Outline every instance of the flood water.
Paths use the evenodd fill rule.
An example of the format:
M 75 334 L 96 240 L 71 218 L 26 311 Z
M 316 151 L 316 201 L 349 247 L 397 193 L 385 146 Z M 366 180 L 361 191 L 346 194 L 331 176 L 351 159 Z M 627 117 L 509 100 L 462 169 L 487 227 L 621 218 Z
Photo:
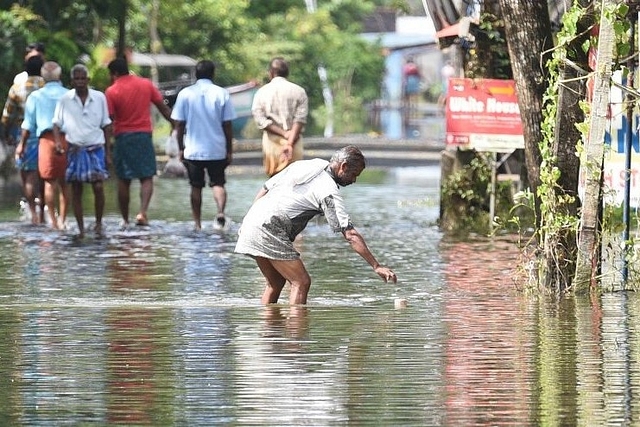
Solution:
M 631 292 L 551 303 L 516 292 L 518 252 L 510 238 L 457 241 L 443 237 L 436 225 L 439 209 L 439 166 L 366 171 L 356 184 L 342 190 L 352 218 L 379 260 L 399 273 L 398 285 L 383 283 L 340 236 L 332 233 L 321 218 L 308 226 L 298 244 L 313 281 L 307 307 L 260 306 L 263 279 L 252 259 L 232 253 L 240 220 L 263 181 L 262 175 L 230 172 L 228 180 L 230 226 L 225 231 L 212 230 L 213 198 L 205 199 L 205 231 L 193 233 L 186 181 L 157 178 L 148 228 L 119 232 L 113 182 L 109 183 L 105 238 L 74 241 L 74 217 L 69 217 L 70 230 L 65 234 L 27 225 L 19 219 L 17 183 L 11 182 L 0 187 L 0 425 L 93 425 L 378 426 L 436 426 L 639 425 L 640 345 L 640 300 Z M 91 224 L 91 191 L 85 188 L 86 222 Z M 394 308 L 398 298 L 407 299 L 407 308 Z M 132 212 L 136 209 L 138 187 L 134 186 Z

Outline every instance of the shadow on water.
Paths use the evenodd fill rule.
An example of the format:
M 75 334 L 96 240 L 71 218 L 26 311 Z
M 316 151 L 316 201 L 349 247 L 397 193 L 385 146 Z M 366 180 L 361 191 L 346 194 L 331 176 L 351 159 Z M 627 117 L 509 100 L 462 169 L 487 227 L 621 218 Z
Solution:
M 72 217 L 68 234 L 62 234 L 20 222 L 11 191 L 3 192 L 0 233 L 0 425 L 120 424 L 131 425 L 404 425 L 487 425 L 632 425 L 639 417 L 636 399 L 639 373 L 637 351 L 640 304 L 635 294 L 621 293 L 555 302 L 516 293 L 518 250 L 509 238 L 456 241 L 445 238 L 437 230 L 439 168 L 394 168 L 364 176 L 343 192 L 353 220 L 379 259 L 399 273 L 398 286 L 381 282 L 355 253 L 319 219 L 312 222 L 297 243 L 313 280 L 308 307 L 260 306 L 263 279 L 252 260 L 232 253 L 239 223 L 262 182 L 261 176 L 229 175 L 229 226 L 225 231 L 212 230 L 213 202 L 205 199 L 205 232 L 192 232 L 186 181 L 158 179 L 150 215 L 151 227 L 119 232 L 115 206 L 107 206 L 106 237 L 74 241 Z M 407 308 L 395 309 L 394 299 L 407 299 Z M 112 187 L 107 198 L 116 198 Z

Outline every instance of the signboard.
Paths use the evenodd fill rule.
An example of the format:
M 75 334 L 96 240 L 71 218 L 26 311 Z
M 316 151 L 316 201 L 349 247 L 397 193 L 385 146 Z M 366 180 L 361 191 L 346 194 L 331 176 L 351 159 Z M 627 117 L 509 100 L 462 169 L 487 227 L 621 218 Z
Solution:
M 628 124 L 626 108 L 624 101 L 624 93 L 619 87 L 612 85 L 610 95 L 608 128 L 605 134 L 605 142 L 608 146 L 605 151 L 604 166 L 604 183 L 606 187 L 604 200 L 606 204 L 621 206 L 624 200 L 626 173 L 626 158 L 625 149 Z M 632 125 L 631 167 L 629 172 L 630 182 L 630 195 L 629 206 L 635 208 L 640 207 L 640 150 L 637 130 L 639 121 L 638 112 L 634 111 L 632 118 Z M 628 83 L 620 71 L 615 71 L 611 80 L 624 86 Z M 584 168 L 581 168 L 579 195 L 584 198 Z
M 464 149 L 473 149 L 483 152 L 497 152 L 504 153 L 524 148 L 524 141 L 521 118 L 515 90 L 515 82 L 511 80 L 483 79 L 449 78 L 446 107 L 446 143 L 448 147 L 453 146 Z
M 604 183 L 606 187 L 604 198 L 605 204 L 616 206 L 622 206 L 624 198 L 625 182 L 626 178 L 625 159 L 625 154 L 616 152 L 612 150 L 605 153 L 604 174 Z M 633 154 L 630 172 L 630 192 L 629 207 L 636 208 L 640 206 L 640 196 L 638 192 L 640 176 L 640 166 L 637 158 L 634 162 L 633 157 L 639 157 L 637 152 Z M 580 196 L 584 197 L 584 179 L 583 172 L 581 169 Z

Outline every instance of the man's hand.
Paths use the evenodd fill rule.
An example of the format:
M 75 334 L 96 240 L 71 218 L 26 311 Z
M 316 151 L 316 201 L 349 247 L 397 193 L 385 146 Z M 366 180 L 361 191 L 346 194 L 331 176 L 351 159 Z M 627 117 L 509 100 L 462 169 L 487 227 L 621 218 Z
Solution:
M 394 282 L 392 283 L 397 283 L 397 277 L 396 275 L 390 268 L 382 266 L 377 266 L 374 270 L 385 282 L 386 283 L 390 281 Z
M 25 145 L 23 141 L 21 139 L 17 146 L 15 152 L 15 158 L 18 159 L 23 157 L 24 153 L 24 149 Z
M 283 146 L 281 154 L 281 160 L 285 161 L 289 161 L 292 159 L 293 153 L 293 146 L 287 144 Z

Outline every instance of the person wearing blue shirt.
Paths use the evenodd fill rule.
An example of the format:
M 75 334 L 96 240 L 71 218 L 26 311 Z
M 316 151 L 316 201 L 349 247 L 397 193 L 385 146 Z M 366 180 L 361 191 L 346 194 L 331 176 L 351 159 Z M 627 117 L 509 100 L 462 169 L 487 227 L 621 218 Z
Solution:
M 65 175 L 67 166 L 66 151 L 66 143 L 56 144 L 53 133 L 53 117 L 58 100 L 68 91 L 61 83 L 60 78 L 62 70 L 58 63 L 51 61 L 46 61 L 42 67 L 41 74 L 45 82 L 43 87 L 31 93 L 26 101 L 24 119 L 21 126 L 22 130 L 20 143 L 15 153 L 19 153 L 20 146 L 24 147 L 31 134 L 37 135 L 39 139 L 38 154 L 38 171 L 44 182 L 44 201 L 48 211 L 49 219 L 53 229 L 65 229 L 68 202 Z M 58 193 L 59 204 L 58 209 L 55 208 L 56 193 Z
M 213 83 L 215 65 L 211 60 L 198 61 L 196 68 L 196 83 L 185 88 L 178 93 L 171 117 L 176 124 L 177 138 L 181 159 L 186 167 L 191 190 L 190 200 L 196 230 L 201 230 L 202 189 L 205 185 L 205 170 L 209 179 L 209 186 L 213 188 L 213 196 L 217 206 L 217 214 L 214 224 L 215 228 L 223 228 L 226 222 L 225 211 L 227 199 L 225 169 L 232 163 L 232 120 L 237 117 L 228 90 Z

